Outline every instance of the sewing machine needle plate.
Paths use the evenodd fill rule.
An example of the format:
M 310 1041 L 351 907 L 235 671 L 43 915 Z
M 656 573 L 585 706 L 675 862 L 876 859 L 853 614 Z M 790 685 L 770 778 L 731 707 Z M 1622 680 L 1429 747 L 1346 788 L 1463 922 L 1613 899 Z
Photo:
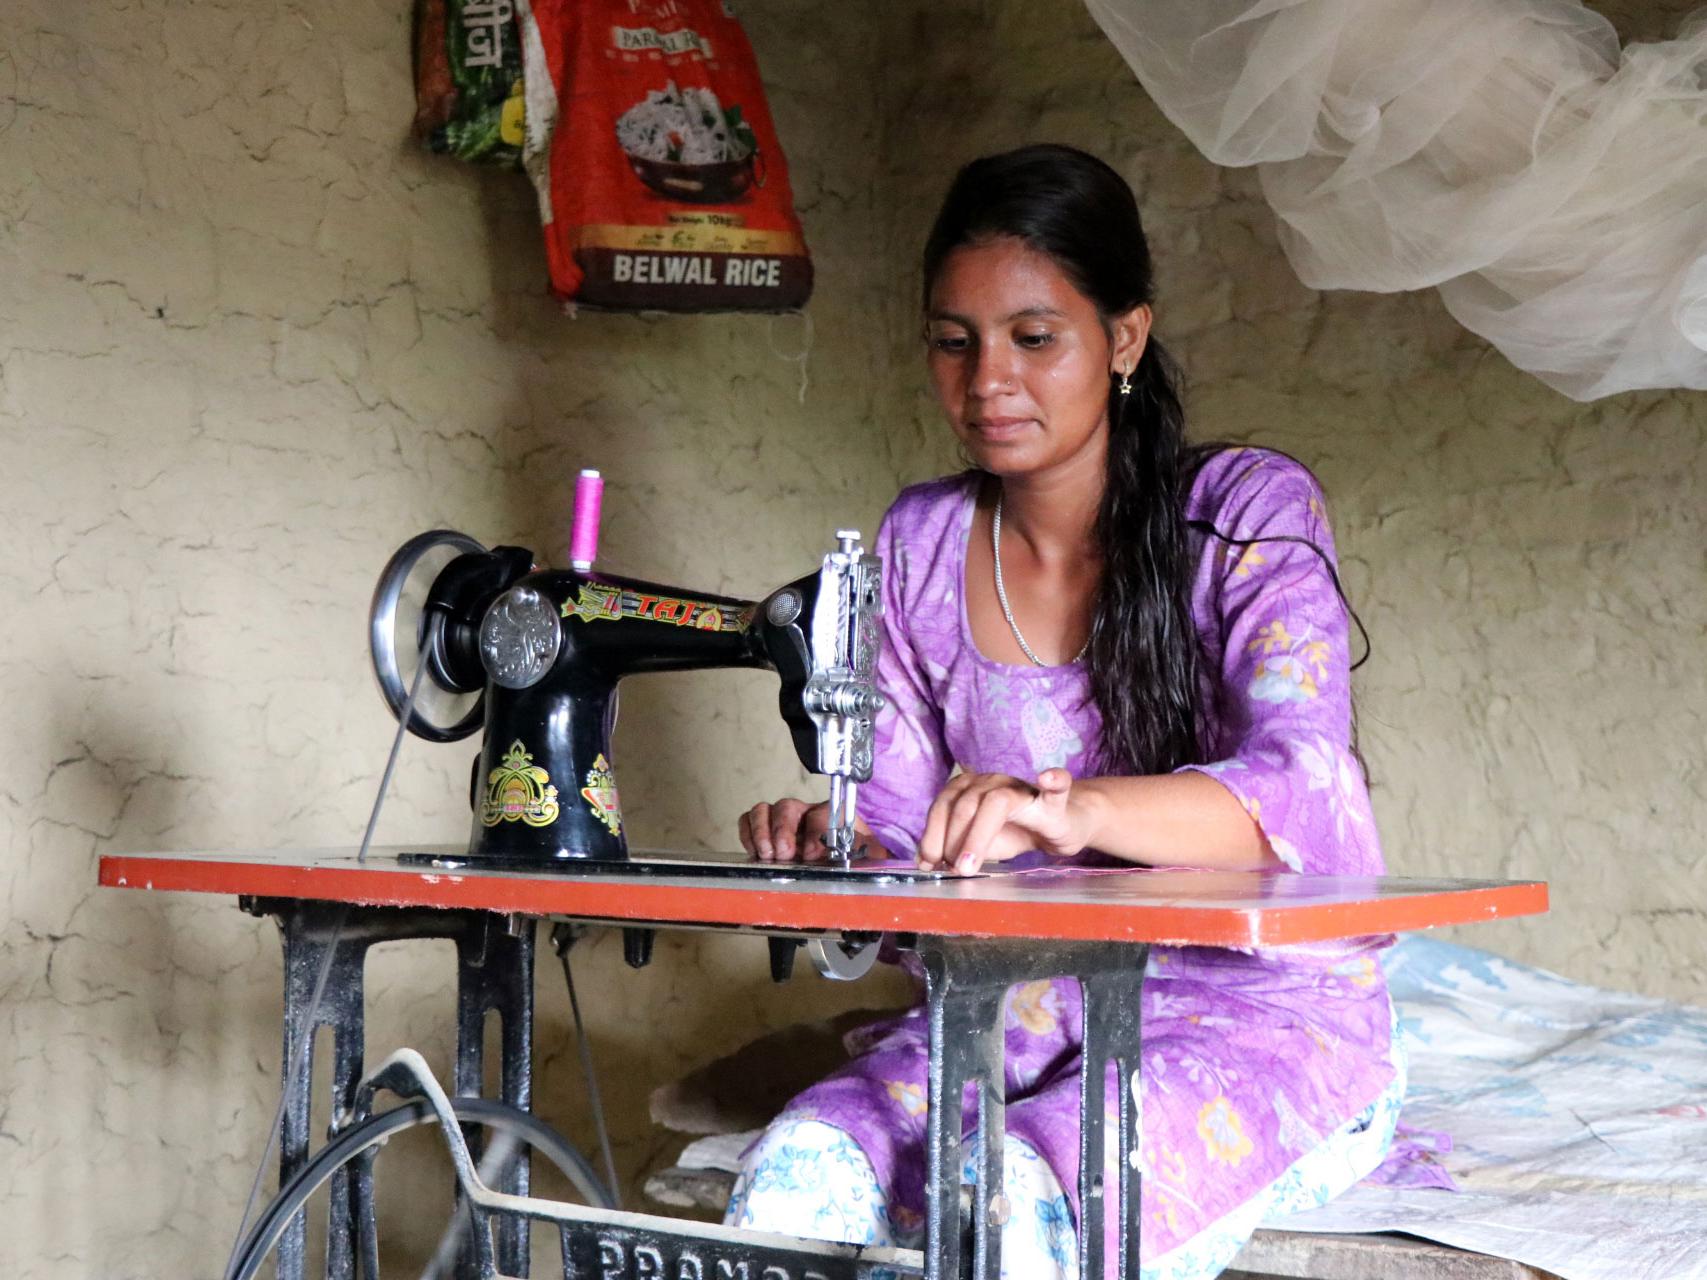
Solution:
M 631 855 L 628 860 L 564 859 L 545 862 L 538 859 L 465 858 L 439 853 L 406 851 L 398 855 L 399 863 L 448 870 L 471 868 L 565 874 L 756 880 L 784 883 L 801 881 L 876 884 L 926 883 L 961 878 L 947 871 L 923 871 L 911 862 L 891 861 L 855 862 L 843 868 L 823 863 L 774 863 L 648 851 Z

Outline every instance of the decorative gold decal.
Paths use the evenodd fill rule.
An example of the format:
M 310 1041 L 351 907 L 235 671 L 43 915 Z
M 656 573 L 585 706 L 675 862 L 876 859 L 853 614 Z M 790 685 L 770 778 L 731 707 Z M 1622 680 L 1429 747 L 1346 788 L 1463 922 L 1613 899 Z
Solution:
M 547 770 L 531 764 L 533 757 L 517 739 L 512 743 L 498 767 L 490 771 L 481 813 L 481 823 L 489 827 L 505 822 L 520 821 L 535 828 L 551 825 L 559 817 L 558 790 L 551 782 Z
M 586 783 L 580 794 L 586 799 L 594 814 L 609 830 L 613 836 L 621 835 L 621 820 L 620 801 L 613 773 L 605 756 L 601 753 L 596 758 L 586 777 Z
M 562 616 L 588 621 L 633 618 L 711 631 L 738 632 L 745 630 L 752 620 L 754 610 L 730 605 L 642 593 L 610 584 L 590 582 L 580 585 L 576 603 L 565 602 L 561 608 Z

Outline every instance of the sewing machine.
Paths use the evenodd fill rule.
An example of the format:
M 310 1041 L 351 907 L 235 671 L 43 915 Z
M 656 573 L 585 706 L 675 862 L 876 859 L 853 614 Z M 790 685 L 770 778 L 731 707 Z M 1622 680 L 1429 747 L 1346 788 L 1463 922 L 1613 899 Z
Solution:
M 883 701 L 873 682 L 879 638 L 881 563 L 863 550 L 857 531 L 843 530 L 817 570 L 752 601 L 636 580 L 595 570 L 598 476 L 588 471 L 579 482 L 570 570 L 539 569 L 532 551 L 514 546 L 487 549 L 466 535 L 444 530 L 422 533 L 399 548 L 381 574 L 369 616 L 373 663 L 386 702 L 414 733 L 433 742 L 454 742 L 484 728 L 484 741 L 471 784 L 473 819 L 468 861 L 525 868 L 572 862 L 580 872 L 605 864 L 632 869 L 611 746 L 621 679 L 634 673 L 709 668 L 768 668 L 780 676 L 779 709 L 803 766 L 830 779 L 830 825 L 824 838 L 834 870 L 849 871 L 855 853 L 856 786 L 872 776 L 873 718 Z

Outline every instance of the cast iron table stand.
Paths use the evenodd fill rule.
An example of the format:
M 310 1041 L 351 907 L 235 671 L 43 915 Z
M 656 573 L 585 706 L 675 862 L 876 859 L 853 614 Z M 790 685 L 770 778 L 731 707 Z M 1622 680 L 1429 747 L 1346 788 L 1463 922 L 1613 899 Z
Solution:
M 1049 942 L 923 936 L 915 947 L 925 964 L 929 1021 L 929 1058 L 926 1280 L 953 1280 L 963 1274 L 960 1204 L 961 1097 L 970 1082 L 977 1092 L 976 1180 L 972 1216 L 971 1274 L 975 1280 L 996 1280 L 1000 1275 L 1000 1229 L 1010 1214 L 1002 1183 L 1005 1125 L 1004 998 L 1013 984 L 1045 977 L 1077 977 L 1084 1001 L 1080 1112 L 1078 1248 L 1081 1277 L 1100 1278 L 1104 1273 L 1105 1073 L 1112 1063 L 1116 1081 L 1132 1083 L 1119 1089 L 1116 1142 L 1119 1280 L 1136 1280 L 1139 1272 L 1140 1179 L 1135 1159 L 1137 1073 L 1140 1068 L 1140 996 L 1148 944 Z
M 1077 977 L 1085 1005 L 1081 1111 L 1079 1253 L 1081 1276 L 1103 1275 L 1105 1070 L 1112 1063 L 1117 1081 L 1130 1080 L 1139 1068 L 1139 1000 L 1148 945 L 925 936 L 908 940 L 925 965 L 929 1019 L 925 1280 L 955 1280 L 969 1271 L 974 1280 L 998 1280 L 1001 1230 L 1010 1212 L 1003 1188 L 1005 994 L 1016 983 L 1044 977 Z M 298 899 L 244 898 L 244 909 L 276 919 L 284 948 L 283 1078 L 291 1082 L 279 1138 L 281 1187 L 308 1162 L 311 1101 L 316 1087 L 311 1033 L 329 1027 L 333 1039 L 330 1093 L 333 1117 L 349 1116 L 364 1072 L 365 959 L 369 948 L 382 941 L 449 938 L 457 947 L 457 1035 L 452 1093 L 479 1097 L 484 1081 L 484 1030 L 488 1013 L 497 1012 L 501 1027 L 501 1100 L 523 1110 L 531 1104 L 534 920 L 482 911 L 373 907 Z M 1120 1088 L 1116 1114 L 1120 1280 L 1138 1276 L 1139 1176 L 1131 1157 L 1137 1122 L 1133 1088 Z M 373 1215 L 371 1196 L 352 1193 L 345 1169 L 331 1183 L 325 1275 L 331 1280 L 354 1280 L 357 1215 Z M 811 1257 L 804 1271 L 754 1256 L 726 1268 L 738 1280 L 855 1279 L 867 1269 L 854 1262 Z M 577 1276 L 648 1276 L 645 1263 L 621 1269 L 634 1243 L 582 1238 L 570 1231 Z M 976 1172 L 968 1258 L 961 1227 L 961 1099 L 969 1085 L 975 1090 Z M 497 1214 L 494 1234 L 497 1265 L 508 1276 L 528 1275 L 526 1223 L 516 1215 Z M 307 1222 L 300 1214 L 277 1247 L 278 1280 L 306 1277 Z M 494 1189 L 523 1197 L 529 1193 L 528 1163 L 514 1161 Z M 673 1233 L 663 1226 L 641 1234 L 640 1246 L 669 1257 Z M 315 983 L 328 948 L 334 953 L 313 1027 L 308 1024 Z M 472 1251 L 463 1250 L 457 1274 L 479 1280 Z M 469 1143 L 478 1159 L 477 1134 Z
M 280 1187 L 308 1162 L 311 1103 L 315 1092 L 313 1043 L 319 1027 L 329 1028 L 332 1038 L 330 1098 L 334 1123 L 350 1114 L 364 1071 L 365 959 L 373 944 L 398 940 L 432 938 L 453 940 L 457 953 L 457 1032 L 452 1094 L 480 1097 L 485 1076 L 485 1025 L 490 1012 L 500 1017 L 500 1100 L 525 1111 L 530 1108 L 533 1031 L 534 921 L 480 910 L 374 907 L 310 900 L 243 897 L 244 910 L 273 917 L 281 930 L 284 975 L 282 1080 L 289 1082 L 280 1131 Z M 325 1275 L 330 1280 L 354 1280 L 355 1270 L 353 1201 L 370 1221 L 374 1210 L 367 1187 L 352 1197 L 348 1170 L 339 1170 L 331 1182 Z M 498 1266 L 513 1276 L 527 1276 L 527 1233 L 523 1221 L 504 1215 L 495 1225 Z M 301 1280 L 306 1274 L 307 1214 L 299 1214 L 277 1246 L 277 1280 Z M 529 1193 L 529 1162 L 517 1159 L 501 1177 L 497 1189 L 521 1196 Z M 323 994 L 309 1026 L 315 985 L 328 949 L 333 952 Z M 477 1276 L 466 1249 L 457 1269 L 462 1275 Z M 476 1158 L 480 1153 L 478 1133 L 466 1134 Z

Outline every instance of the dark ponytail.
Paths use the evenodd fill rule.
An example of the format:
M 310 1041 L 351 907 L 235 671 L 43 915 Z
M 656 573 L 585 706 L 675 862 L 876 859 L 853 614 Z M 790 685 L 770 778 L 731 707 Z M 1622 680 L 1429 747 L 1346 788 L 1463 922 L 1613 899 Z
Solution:
M 1103 772 L 1162 773 L 1201 759 L 1197 733 L 1200 647 L 1190 609 L 1191 564 L 1183 509 L 1199 458 L 1187 450 L 1176 369 L 1159 341 L 1150 338 L 1124 397 L 1110 381 L 1108 467 L 1095 535 L 1103 566 L 1087 660 L 1092 694 L 1103 721 L 1098 767 Z M 926 303 L 940 266 L 954 247 L 1009 235 L 1050 257 L 1096 306 L 1111 334 L 1113 319 L 1153 300 L 1151 260 L 1134 196 L 1124 180 L 1106 164 L 1074 148 L 1041 144 L 973 161 L 955 177 L 923 254 Z
M 1110 392 L 1110 434 L 1105 485 L 1095 536 L 1104 563 L 1088 655 L 1091 690 L 1103 722 L 1100 768 L 1159 774 L 1199 760 L 1196 707 L 1199 694 L 1200 647 L 1190 607 L 1191 562 L 1183 513 L 1194 466 L 1189 466 L 1175 363 L 1158 340 L 1150 338 L 1131 377 L 1131 393 Z

